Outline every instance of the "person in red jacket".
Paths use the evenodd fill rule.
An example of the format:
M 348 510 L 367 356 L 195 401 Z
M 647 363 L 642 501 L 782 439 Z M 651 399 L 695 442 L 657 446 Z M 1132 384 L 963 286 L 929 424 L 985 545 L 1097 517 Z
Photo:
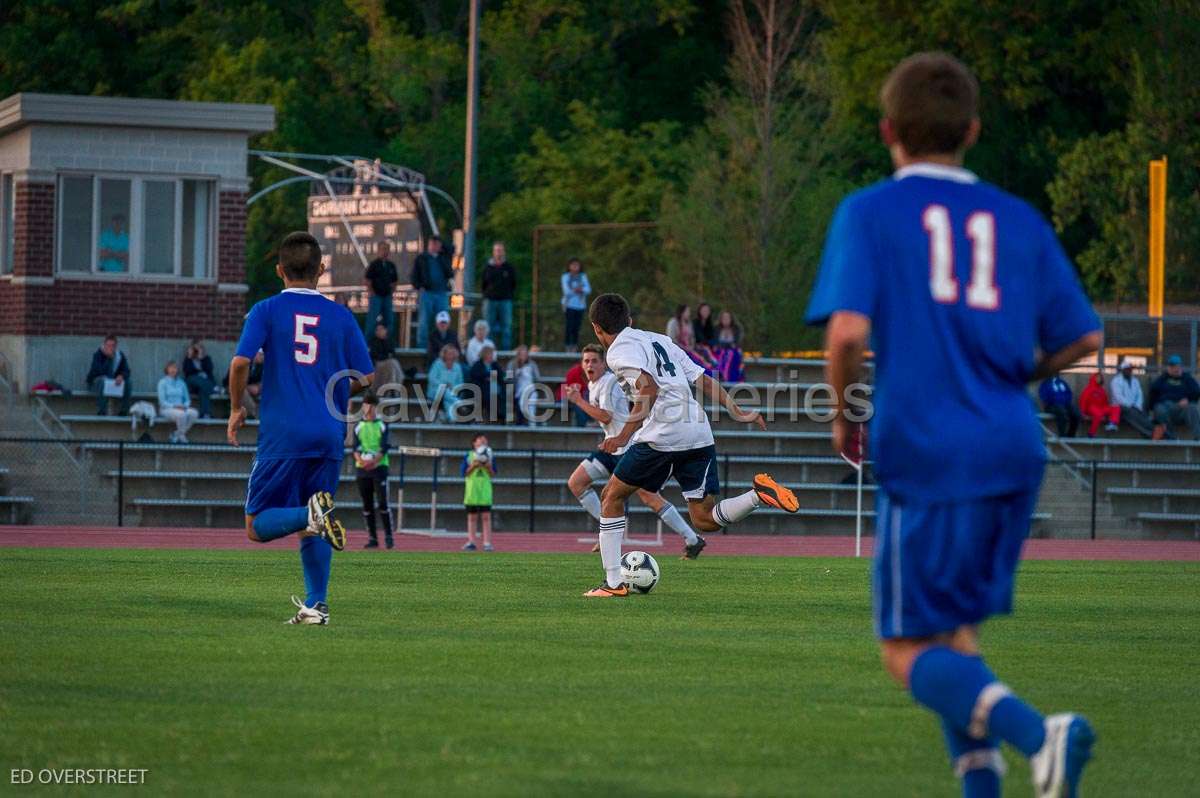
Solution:
M 588 426 L 589 417 L 564 397 L 566 386 L 573 385 L 580 387 L 582 399 L 587 399 L 588 381 L 578 360 L 568 371 L 565 376 L 564 382 L 560 384 L 557 393 L 557 398 L 569 410 L 573 424 L 578 427 Z
M 1108 421 L 1105 425 L 1106 431 L 1117 431 L 1121 408 L 1111 403 L 1103 385 L 1104 378 L 1102 374 L 1098 372 L 1090 377 L 1088 384 L 1083 390 L 1080 396 L 1079 402 L 1082 415 L 1089 420 L 1089 436 L 1094 437 L 1102 422 Z

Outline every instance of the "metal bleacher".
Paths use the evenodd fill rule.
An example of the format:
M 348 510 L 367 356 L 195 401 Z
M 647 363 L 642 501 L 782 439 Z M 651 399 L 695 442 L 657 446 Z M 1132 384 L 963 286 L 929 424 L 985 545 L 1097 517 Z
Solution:
M 191 445 L 166 444 L 169 425 L 159 421 L 150 430 L 154 443 L 133 443 L 129 417 L 96 416 L 94 398 L 78 394 L 42 397 L 86 453 L 91 473 L 109 492 L 120 479 L 125 523 L 149 526 L 241 526 L 244 483 L 251 465 L 256 422 L 249 422 L 237 449 L 225 443 L 226 398 L 213 397 L 214 419 L 202 419 L 190 432 Z M 1033 532 L 1040 536 L 1075 537 L 1088 535 L 1085 510 L 1096 482 L 1096 501 L 1104 503 L 1099 521 L 1091 524 L 1103 536 L 1146 538 L 1200 538 L 1200 445 L 1189 441 L 1145 441 L 1123 430 L 1097 439 L 1047 437 L 1048 452 L 1064 469 L 1049 469 Z M 745 489 L 757 472 L 765 470 L 798 489 L 803 509 L 797 517 L 775 512 L 756 513 L 737 531 L 770 534 L 845 534 L 853 531 L 856 499 L 850 466 L 830 452 L 828 425 L 787 411 L 788 402 L 822 379 L 823 361 L 779 358 L 746 358 L 746 391 L 757 390 L 760 400 L 747 402 L 774 416 L 767 433 L 732 420 L 724 413 L 710 413 L 721 461 L 721 481 L 726 490 Z M 496 454 L 500 472 L 494 484 L 497 529 L 586 532 L 592 525 L 564 485 L 580 458 L 600 441 L 598 427 L 576 427 L 560 414 L 541 427 L 436 422 L 422 418 L 417 400 L 409 398 L 410 421 L 392 424 L 392 445 L 438 448 L 438 522 L 451 529 L 463 529 L 459 462 L 475 430 L 485 431 Z M 408 457 L 404 465 L 406 525 L 427 523 L 434 479 L 432 458 Z M 361 524 L 351 465 L 347 457 L 337 498 L 348 526 Z M 545 384 L 556 386 L 577 356 L 558 352 L 536 355 Z M 631 503 L 631 533 L 646 534 L 657 520 L 636 502 Z M 398 349 L 402 367 L 424 371 L 424 352 Z M 863 504 L 868 530 L 873 527 L 874 486 L 866 485 Z M 393 500 L 402 480 L 394 460 L 390 487 Z M 671 486 L 666 496 L 682 508 L 682 496 Z M 27 509 L 16 496 L 9 504 Z

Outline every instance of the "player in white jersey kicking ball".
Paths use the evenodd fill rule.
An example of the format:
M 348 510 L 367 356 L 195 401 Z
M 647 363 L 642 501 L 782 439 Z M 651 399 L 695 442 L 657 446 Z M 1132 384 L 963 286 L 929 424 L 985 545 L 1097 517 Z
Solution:
M 588 399 L 584 398 L 577 385 L 566 386 L 565 396 L 583 412 L 600 424 L 607 440 L 620 434 L 630 414 L 628 401 L 615 376 L 607 370 L 603 356 L 603 348 L 595 344 L 589 344 L 582 349 L 581 366 L 588 380 Z M 585 510 L 599 522 L 601 516 L 601 502 L 592 484 L 608 479 L 615 470 L 620 456 L 625 451 L 623 447 L 612 453 L 598 450 L 591 453 L 578 466 L 568 480 L 568 486 Z M 684 559 L 696 559 L 707 544 L 705 539 L 697 534 L 683 519 L 676 508 L 658 493 L 638 488 L 637 497 L 661 518 L 664 523 L 684 539 Z
M 630 414 L 620 432 L 601 443 L 601 451 L 611 454 L 624 450 L 602 495 L 599 539 L 606 581 L 583 595 L 587 597 L 624 597 L 630 593 L 620 576 L 621 544 L 626 530 L 625 501 L 639 489 L 658 494 L 668 478 L 674 477 L 688 502 L 690 521 L 701 531 L 715 531 L 739 521 L 763 505 L 794 513 L 800 508 L 795 494 L 765 474 L 756 475 L 753 490 L 718 502 L 714 499 L 719 490 L 718 470 L 714 440 L 707 416 L 691 390 L 693 385 L 726 408 L 735 421 L 757 424 L 764 431 L 767 425 L 759 412 L 742 410 L 717 381 L 711 378 L 666 336 L 633 328 L 628 302 L 618 294 L 603 294 L 594 300 L 589 311 L 594 333 L 607 350 L 607 363 L 631 403 Z

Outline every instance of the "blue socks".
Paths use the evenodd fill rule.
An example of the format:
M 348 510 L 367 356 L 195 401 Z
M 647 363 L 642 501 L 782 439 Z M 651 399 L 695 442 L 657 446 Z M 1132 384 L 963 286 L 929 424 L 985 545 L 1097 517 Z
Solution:
M 326 602 L 332 559 L 332 546 L 322 538 L 315 536 L 301 538 L 300 547 L 300 555 L 302 563 L 306 588 L 305 606 L 312 607 L 319 602 Z
M 1004 767 L 999 748 L 999 740 L 994 737 L 977 740 L 951 727 L 943 720 L 942 725 L 947 749 L 950 753 L 951 765 L 961 780 L 963 798 L 1001 798 L 1001 783 Z
M 254 519 L 253 528 L 260 541 L 265 542 L 277 539 L 304 529 L 308 522 L 308 512 L 306 506 L 291 508 L 275 508 L 262 511 Z
M 914 661 L 910 675 L 910 690 L 915 700 L 942 717 L 951 754 L 957 762 L 964 754 L 976 749 L 966 745 L 995 748 L 997 739 L 1008 742 L 1028 757 L 1037 752 L 1044 742 L 1044 720 L 1041 714 L 1014 696 L 998 681 L 980 657 L 964 655 L 943 646 L 935 646 L 924 651 Z M 998 784 L 1000 774 L 985 768 L 982 774 L 972 775 L 977 768 L 964 772 L 964 794 L 971 797 L 998 794 L 989 792 L 968 792 L 968 775 L 974 788 L 986 790 L 993 776 Z M 984 756 L 980 754 L 967 758 L 971 760 Z

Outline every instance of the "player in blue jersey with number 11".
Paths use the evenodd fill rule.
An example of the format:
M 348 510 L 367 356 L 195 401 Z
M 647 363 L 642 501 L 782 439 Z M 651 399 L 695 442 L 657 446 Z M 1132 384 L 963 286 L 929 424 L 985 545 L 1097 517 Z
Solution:
M 261 348 L 264 354 L 257 449 L 247 488 L 245 525 L 248 538 L 261 543 L 297 533 L 306 588 L 305 601 L 292 597 L 298 611 L 287 623 L 322 625 L 329 623 L 327 593 L 333 549 L 341 550 L 345 543 L 345 528 L 331 514 L 344 454 L 345 414 L 351 394 L 365 390 L 373 379 L 373 365 L 358 324 L 348 309 L 324 297 L 315 288 L 323 267 L 318 241 L 306 232 L 293 232 L 281 242 L 276 272 L 286 286 L 282 292 L 256 304 L 249 313 L 230 368 L 229 384 L 231 409 L 227 432 L 228 441 L 236 447 L 238 430 L 247 417 L 241 401 L 252 359 Z
M 990 616 L 1009 612 L 1018 560 L 1037 499 L 1045 458 L 1042 434 L 1025 387 L 1097 349 L 1101 327 L 1051 227 L 1032 207 L 962 169 L 963 156 L 979 135 L 976 80 L 960 62 L 942 53 L 922 53 L 903 60 L 883 86 L 881 133 L 897 170 L 892 177 L 845 198 L 834 217 L 806 319 L 827 325 L 828 378 L 843 406 L 846 387 L 857 379 L 868 343 L 875 353 L 875 412 L 870 425 L 878 489 L 873 586 L 875 622 L 886 669 L 940 720 L 951 761 L 967 798 L 1001 795 L 1002 741 L 1029 758 L 1037 797 L 1074 795 L 1095 736 L 1087 720 L 1071 712 L 1044 717 L 997 679 L 981 657 L 977 627 Z M 832 436 L 839 452 L 849 440 L 849 422 L 840 411 Z

